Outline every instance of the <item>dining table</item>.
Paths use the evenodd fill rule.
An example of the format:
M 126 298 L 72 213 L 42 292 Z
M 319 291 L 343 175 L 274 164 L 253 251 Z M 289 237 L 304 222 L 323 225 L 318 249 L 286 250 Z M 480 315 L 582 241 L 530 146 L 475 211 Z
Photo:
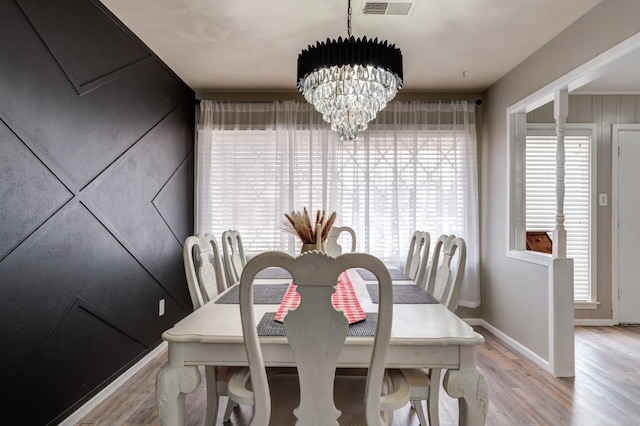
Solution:
M 392 271 L 394 301 L 391 338 L 386 361 L 387 368 L 440 368 L 446 370 L 443 386 L 448 395 L 458 399 L 459 425 L 484 425 L 489 402 L 487 380 L 476 366 L 476 346 L 484 342 L 484 338 L 463 320 L 427 294 L 399 271 Z M 162 334 L 162 339 L 168 343 L 168 360 L 158 373 L 156 383 L 156 398 L 162 425 L 184 425 L 185 394 L 195 391 L 201 380 L 198 366 L 248 366 L 243 338 L 236 284 L 220 294 L 216 298 L 190 314 Z M 282 270 L 256 276 L 254 283 L 254 310 L 256 319 L 262 318 L 258 333 L 266 366 L 296 366 L 286 338 L 272 322 L 291 281 L 286 272 Z M 350 269 L 346 272 L 362 309 L 370 318 L 352 325 L 354 332 L 349 334 L 339 358 L 338 367 L 353 368 L 367 368 L 370 360 L 374 335 L 366 331 L 368 321 L 375 332 L 376 293 L 377 282 L 363 270 Z M 216 422 L 218 398 L 216 394 L 212 406 L 208 408 L 207 422 Z M 216 388 L 212 377 L 207 377 L 207 385 Z

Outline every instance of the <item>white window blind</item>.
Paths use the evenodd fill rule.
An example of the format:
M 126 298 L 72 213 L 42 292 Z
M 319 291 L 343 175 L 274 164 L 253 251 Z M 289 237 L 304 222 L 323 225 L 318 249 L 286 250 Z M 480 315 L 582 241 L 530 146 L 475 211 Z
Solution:
M 218 237 L 225 229 L 237 229 L 241 232 L 245 253 L 251 256 L 264 251 L 280 249 L 295 254 L 297 241 L 288 233 L 282 231 L 281 224 L 285 211 L 301 210 L 304 205 L 312 212 L 324 207 L 323 197 L 330 191 L 322 183 L 326 172 L 323 168 L 323 154 L 322 145 L 302 136 L 297 138 L 295 146 L 278 143 L 276 130 L 258 130 L 216 131 L 210 154 L 202 166 L 208 173 L 208 181 L 205 187 L 209 201 L 198 209 L 204 227 Z
M 275 130 L 243 130 L 239 131 L 216 131 L 210 158 L 206 165 L 210 182 L 206 188 L 209 200 L 200 214 L 208 218 L 208 226 L 216 236 L 229 227 L 241 228 L 246 253 L 251 254 L 277 249 L 295 253 L 297 241 L 282 231 L 280 225 L 284 212 L 306 206 L 312 211 L 327 205 L 339 213 L 340 223 L 347 224 L 357 230 L 359 250 L 374 253 L 389 262 L 400 264 L 405 261 L 407 243 L 415 229 L 429 230 L 435 239 L 441 233 L 467 234 L 467 176 L 471 159 L 465 155 L 465 147 L 445 131 L 393 132 L 370 131 L 365 140 L 344 144 L 334 158 L 326 159 L 321 145 L 303 136 L 298 136 L 295 146 L 278 147 Z M 331 173 L 337 185 L 327 182 Z
M 574 301 L 591 301 L 592 295 L 591 288 L 590 257 L 591 253 L 590 234 L 591 176 L 591 134 L 573 134 L 568 130 L 565 139 L 565 190 L 564 205 L 565 225 L 567 232 L 567 257 L 574 258 Z M 552 231 L 555 227 L 556 203 L 556 151 L 557 139 L 555 135 L 542 132 L 528 131 L 526 142 L 526 230 L 541 230 Z

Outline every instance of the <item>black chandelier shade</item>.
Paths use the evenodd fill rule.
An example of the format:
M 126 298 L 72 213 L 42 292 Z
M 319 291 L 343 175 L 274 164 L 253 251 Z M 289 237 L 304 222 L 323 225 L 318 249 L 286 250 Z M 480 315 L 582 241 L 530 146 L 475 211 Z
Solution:
M 298 58 L 297 79 L 298 86 L 300 89 L 302 80 L 311 73 L 320 69 L 334 66 L 355 65 L 370 65 L 385 69 L 399 77 L 401 87 L 403 79 L 402 56 L 400 49 L 391 44 L 387 44 L 387 40 L 379 43 L 377 38 L 373 39 L 361 38 L 356 39 L 352 36 L 344 39 L 340 37 L 336 40 L 327 39 L 326 42 L 317 42 L 315 46 L 310 45 L 299 54 Z

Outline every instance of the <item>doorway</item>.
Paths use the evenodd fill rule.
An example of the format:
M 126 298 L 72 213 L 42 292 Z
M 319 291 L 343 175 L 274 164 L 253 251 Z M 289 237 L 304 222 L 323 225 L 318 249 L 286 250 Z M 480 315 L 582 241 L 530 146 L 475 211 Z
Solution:
M 617 322 L 625 324 L 640 324 L 640 310 L 637 305 L 640 298 L 640 263 L 637 255 L 640 249 L 640 224 L 637 219 L 640 208 L 640 169 L 637 164 L 640 159 L 640 124 L 613 124 L 612 163 L 612 255 L 612 265 L 614 313 L 614 320 L 617 316 Z

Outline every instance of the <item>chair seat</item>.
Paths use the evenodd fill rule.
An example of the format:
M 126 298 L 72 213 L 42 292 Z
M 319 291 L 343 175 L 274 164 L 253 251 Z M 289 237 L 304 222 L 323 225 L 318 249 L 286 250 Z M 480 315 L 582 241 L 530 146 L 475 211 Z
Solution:
M 413 369 L 400 369 L 401 372 L 405 377 L 411 388 L 424 387 L 429 387 L 431 382 L 429 372 L 427 369 L 419 368 L 415 368 Z
M 337 409 L 341 411 L 341 415 L 338 419 L 339 425 L 360 426 L 367 426 L 364 397 L 366 382 L 366 376 L 355 376 L 337 375 L 334 384 L 334 398 Z M 272 408 L 270 424 L 280 426 L 295 425 L 296 418 L 292 411 L 299 405 L 299 387 L 298 376 L 294 374 L 276 374 L 269 377 L 269 385 L 272 398 Z
M 423 368 L 402 368 L 400 371 L 407 381 L 411 390 L 411 398 L 417 398 L 415 397 L 425 398 L 429 395 L 424 393 L 427 393 L 431 384 L 431 377 L 428 370 Z
M 334 385 L 334 399 L 337 409 L 343 413 L 338 420 L 340 425 L 366 425 L 366 418 L 364 398 L 368 368 L 343 368 L 336 370 Z M 296 420 L 293 411 L 299 404 L 299 380 L 296 367 L 268 367 L 267 372 L 270 391 L 272 398 L 272 411 L 270 424 L 277 425 L 294 425 Z M 383 397 L 380 405 L 383 412 L 400 408 L 409 401 L 409 384 L 400 370 L 395 369 L 385 372 L 382 391 Z M 231 398 L 242 404 L 251 404 L 253 397 L 246 380 L 250 380 L 250 373 L 248 368 L 229 367 L 236 370 L 229 384 L 229 393 Z M 393 392 L 389 394 L 387 384 L 392 383 Z
M 397 370 L 402 374 L 409 385 L 410 393 L 410 399 L 412 406 L 415 410 L 422 426 L 428 425 L 435 426 L 439 426 L 439 388 L 441 369 L 433 369 L 416 368 L 412 369 L 403 369 Z M 422 399 L 427 401 L 427 414 L 426 416 L 422 404 Z

